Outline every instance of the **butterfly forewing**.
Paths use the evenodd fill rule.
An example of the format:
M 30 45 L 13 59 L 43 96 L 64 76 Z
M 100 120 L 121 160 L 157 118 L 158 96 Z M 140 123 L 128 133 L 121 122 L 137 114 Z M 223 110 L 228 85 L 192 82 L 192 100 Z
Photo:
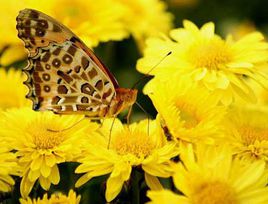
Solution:
M 17 18 L 18 35 L 25 43 L 25 47 L 29 50 L 28 65 L 24 70 L 28 77 L 25 83 L 29 88 L 29 92 L 27 97 L 33 100 L 33 106 L 35 110 L 52 110 L 57 113 L 61 113 L 65 114 L 79 112 L 93 116 L 99 116 L 102 109 L 107 107 L 116 93 L 115 88 L 119 87 L 116 81 L 108 70 L 102 64 L 89 48 L 87 48 L 71 31 L 61 24 L 57 22 L 52 18 L 40 12 L 29 9 L 22 10 Z
M 66 29 L 63 25 L 59 23 L 54 21 L 51 17 L 47 16 L 47 15 L 37 11 L 29 9 L 25 9 L 19 12 L 17 19 L 17 25 L 16 27 L 18 31 L 18 35 L 25 43 L 25 47 L 29 50 L 30 56 L 34 56 L 37 52 L 37 48 L 48 46 L 50 42 L 56 42 L 61 43 L 71 38 L 73 34 L 70 30 Z

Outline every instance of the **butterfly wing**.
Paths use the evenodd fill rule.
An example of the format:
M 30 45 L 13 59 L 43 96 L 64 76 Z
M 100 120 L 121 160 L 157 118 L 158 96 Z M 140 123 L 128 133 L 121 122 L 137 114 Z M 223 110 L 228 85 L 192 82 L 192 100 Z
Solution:
M 24 41 L 25 45 L 29 52 L 28 65 L 24 70 L 28 77 L 25 83 L 29 88 L 29 92 L 27 96 L 33 101 L 33 109 L 38 110 L 51 110 L 57 113 L 81 113 L 94 116 L 98 116 L 101 110 L 108 106 L 116 93 L 115 88 L 117 88 L 118 84 L 110 72 L 100 61 L 89 48 L 67 28 L 52 18 L 38 11 L 30 9 L 25 9 L 20 12 L 17 18 L 17 22 L 18 36 Z

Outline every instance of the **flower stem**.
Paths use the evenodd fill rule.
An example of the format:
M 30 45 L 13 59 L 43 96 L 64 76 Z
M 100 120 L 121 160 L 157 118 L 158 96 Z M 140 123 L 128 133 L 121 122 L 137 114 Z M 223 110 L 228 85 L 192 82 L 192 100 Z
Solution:
M 139 204 L 140 202 L 140 181 L 142 177 L 141 173 L 134 169 L 133 169 L 131 174 L 130 185 L 130 199 L 132 204 Z

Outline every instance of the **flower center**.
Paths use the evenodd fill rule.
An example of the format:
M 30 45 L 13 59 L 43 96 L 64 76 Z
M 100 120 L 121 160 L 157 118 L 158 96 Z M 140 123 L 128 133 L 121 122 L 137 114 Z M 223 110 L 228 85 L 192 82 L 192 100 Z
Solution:
M 145 132 L 137 131 L 124 130 L 126 131 L 122 132 L 115 136 L 115 141 L 113 145 L 118 154 L 123 155 L 132 154 L 139 158 L 145 158 L 150 155 L 151 151 L 155 148 L 155 146 L 150 137 Z
M 35 144 L 37 149 L 51 149 L 61 144 L 64 139 L 64 138 L 61 132 L 52 131 L 55 129 L 48 127 L 50 126 L 45 127 L 45 125 L 35 124 L 31 124 L 28 128 L 28 132 L 32 135 L 33 141 L 34 145 Z
M 265 140 L 268 141 L 268 129 L 262 128 L 253 127 L 249 126 L 243 126 L 239 128 L 239 130 L 240 134 L 243 140 L 246 145 L 250 145 L 254 144 L 256 140 L 261 141 Z
M 226 44 L 225 45 L 224 41 L 218 38 L 214 38 L 210 40 L 204 40 L 200 42 L 200 41 L 192 45 L 189 49 L 187 53 L 189 53 L 188 56 L 188 60 L 193 63 L 196 68 L 200 68 L 215 69 L 219 69 L 221 64 L 222 65 L 223 65 L 231 60 L 231 55 L 230 50 Z
M 182 100 L 178 100 L 176 103 L 176 107 L 178 108 L 180 112 L 180 116 L 181 118 L 184 122 L 184 127 L 189 129 L 195 127 L 199 122 L 200 121 L 198 117 L 196 112 L 196 108 L 192 105 L 187 102 L 185 102 Z
M 205 183 L 201 184 L 195 191 L 192 196 L 193 200 L 192 203 L 197 204 L 236 204 L 238 203 L 236 198 L 235 197 L 235 193 L 233 189 L 228 185 L 224 183 L 219 181 L 214 181 L 216 182 Z

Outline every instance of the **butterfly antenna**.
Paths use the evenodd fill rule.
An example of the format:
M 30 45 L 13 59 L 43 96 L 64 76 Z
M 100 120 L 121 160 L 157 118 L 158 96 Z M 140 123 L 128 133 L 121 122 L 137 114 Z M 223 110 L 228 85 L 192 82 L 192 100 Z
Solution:
M 136 87 L 140 82 L 149 77 L 149 75 L 158 65 L 162 63 L 162 60 L 163 62 L 166 58 L 167 57 L 172 54 L 172 51 L 169 52 L 158 62 L 142 77 L 133 85 L 132 89 L 136 88 Z
M 148 116 L 152 116 L 139 104 L 136 100 L 135 104 L 147 115 L 148 124 L 147 129 L 148 136 L 149 134 L 149 129 L 150 117 Z

